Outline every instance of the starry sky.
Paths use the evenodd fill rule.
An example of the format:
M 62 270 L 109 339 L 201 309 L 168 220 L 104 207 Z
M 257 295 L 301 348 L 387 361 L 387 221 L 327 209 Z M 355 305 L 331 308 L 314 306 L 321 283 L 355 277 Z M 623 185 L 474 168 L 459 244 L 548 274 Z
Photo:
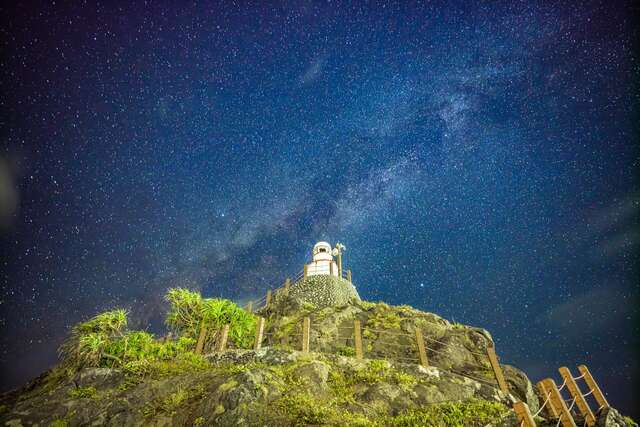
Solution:
M 638 285 L 639 206 L 636 111 L 638 63 L 632 49 L 638 31 L 631 21 L 630 6 L 620 2 L 450 2 L 414 4 L 407 2 L 133 2 L 116 6 L 86 1 L 70 6 L 53 4 L 2 6 L 0 87 L 0 374 L 2 391 L 19 385 L 56 363 L 56 350 L 71 325 L 99 311 L 122 306 L 132 311 L 132 325 L 162 334 L 163 294 L 169 286 L 189 286 L 208 295 L 246 302 L 300 270 L 318 239 L 346 244 L 346 260 L 362 297 L 432 311 L 450 320 L 486 328 L 493 334 L 500 358 L 525 370 L 534 381 L 550 376 L 559 379 L 557 367 L 587 364 L 615 407 L 637 416 Z

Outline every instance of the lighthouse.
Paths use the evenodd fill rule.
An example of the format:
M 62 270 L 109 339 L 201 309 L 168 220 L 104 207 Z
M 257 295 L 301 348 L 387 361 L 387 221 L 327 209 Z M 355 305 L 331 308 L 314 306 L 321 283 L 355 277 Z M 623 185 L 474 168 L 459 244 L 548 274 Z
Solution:
M 326 275 L 340 277 L 341 272 L 338 264 L 334 260 L 334 252 L 337 256 L 340 253 L 338 248 L 332 250 L 331 245 L 326 242 L 322 241 L 315 244 L 312 251 L 312 262 L 304 266 L 304 277 L 323 275 Z
M 289 289 L 288 298 L 299 303 L 307 303 L 319 308 L 344 305 L 350 302 L 361 300 L 353 283 L 350 269 L 342 272 L 342 257 L 346 247 L 338 242 L 333 249 L 328 242 L 320 241 L 313 246 L 312 253 L 312 262 L 304 264 L 303 276 L 296 279 Z

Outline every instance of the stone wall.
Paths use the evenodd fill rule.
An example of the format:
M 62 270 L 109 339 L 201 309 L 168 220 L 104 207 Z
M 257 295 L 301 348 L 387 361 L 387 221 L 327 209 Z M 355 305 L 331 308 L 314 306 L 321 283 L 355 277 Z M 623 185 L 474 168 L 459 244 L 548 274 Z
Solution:
M 308 303 L 312 304 L 318 308 L 321 308 L 344 305 L 356 301 L 360 301 L 360 298 L 354 285 L 346 280 L 337 277 L 326 275 L 318 275 L 304 278 L 299 281 L 290 288 L 289 295 L 290 298 L 300 304 L 304 303 Z

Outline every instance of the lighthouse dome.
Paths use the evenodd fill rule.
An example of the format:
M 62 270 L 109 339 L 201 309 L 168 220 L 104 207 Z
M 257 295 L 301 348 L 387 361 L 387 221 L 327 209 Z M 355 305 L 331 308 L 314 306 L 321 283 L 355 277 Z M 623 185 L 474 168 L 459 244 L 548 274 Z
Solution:
M 313 261 L 329 261 L 333 260 L 332 251 L 331 245 L 327 242 L 322 241 L 315 244 L 312 251 L 313 257 Z

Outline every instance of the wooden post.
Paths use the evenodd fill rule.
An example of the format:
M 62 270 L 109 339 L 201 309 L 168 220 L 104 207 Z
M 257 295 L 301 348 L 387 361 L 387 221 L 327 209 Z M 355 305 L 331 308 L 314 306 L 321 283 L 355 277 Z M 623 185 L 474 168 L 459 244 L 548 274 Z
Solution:
M 530 412 L 529 408 L 527 404 L 521 401 L 516 401 L 513 405 L 514 412 L 516 413 L 517 419 L 521 427 L 537 427 Z
M 308 273 L 308 264 L 304 264 L 303 273 L 303 278 L 306 278 Z
M 509 394 L 509 389 L 505 381 L 503 373 L 498 360 L 493 342 L 490 341 L 487 347 L 487 351 L 488 357 L 494 373 L 494 375 L 498 383 L 500 390 L 504 392 L 505 394 Z
M 352 277 L 351 270 L 347 270 L 347 281 L 351 283 L 352 283 Z
M 549 396 L 549 401 L 546 406 L 547 414 L 553 419 L 557 419 L 559 416 L 559 412 L 557 408 L 552 404 L 550 396 L 551 396 L 551 391 L 548 386 L 544 381 L 537 382 L 537 387 L 541 395 L 542 401 L 542 405 L 547 400 L 547 396 Z
M 197 354 L 201 354 L 203 351 L 204 343 L 207 331 L 203 321 L 202 323 L 201 321 L 200 328 L 199 337 L 196 345 L 195 352 Z
M 303 321 L 302 342 L 302 352 L 304 353 L 308 353 L 310 349 L 310 319 L 309 317 L 305 317 Z
M 578 369 L 584 376 L 585 381 L 588 386 L 590 390 L 593 390 L 593 395 L 597 402 L 600 407 L 599 409 L 604 408 L 609 408 L 610 406 L 607 400 L 599 387 L 595 381 L 588 368 L 584 365 L 579 365 Z
M 263 317 L 259 317 L 258 322 L 256 326 L 256 336 L 254 346 L 254 350 L 258 351 L 261 347 L 262 342 L 263 338 L 264 328 L 265 319 Z
M 570 371 L 567 367 L 560 367 L 559 371 L 564 380 L 572 397 L 575 398 L 575 402 L 578 409 L 581 414 L 584 418 L 587 426 L 592 427 L 595 425 L 595 418 L 590 408 L 581 392 Z
M 354 335 L 356 359 L 362 359 L 363 357 L 362 342 L 361 327 L 361 323 L 359 320 L 355 320 L 354 323 Z
M 560 418 L 560 421 L 563 427 L 577 427 L 574 420 L 569 411 L 564 400 L 557 387 L 553 379 L 548 378 L 542 381 L 545 383 L 548 390 L 551 391 L 550 399 L 549 403 L 553 405 L 558 413 Z
M 229 324 L 225 324 L 222 329 L 221 334 L 218 340 L 216 348 L 216 352 L 223 352 L 225 351 L 228 337 L 228 334 L 230 326 Z
M 419 328 L 416 328 L 416 339 L 418 350 L 420 362 L 421 365 L 425 367 L 429 366 L 423 337 L 422 332 Z
M 338 247 L 337 257 L 338 273 L 338 277 L 341 278 L 342 278 L 342 250 L 336 245 L 337 249 Z
M 284 286 L 284 294 L 288 296 L 289 292 L 290 285 L 291 283 L 291 279 L 289 278 L 288 277 L 285 281 Z
M 250 313 L 252 313 L 253 303 L 253 301 L 249 301 L 247 305 L 247 311 Z
M 267 290 L 266 296 L 265 307 L 267 307 L 268 308 L 270 304 L 272 296 L 272 292 L 271 290 Z
M 330 262 L 329 267 L 329 275 L 333 276 L 333 262 Z

